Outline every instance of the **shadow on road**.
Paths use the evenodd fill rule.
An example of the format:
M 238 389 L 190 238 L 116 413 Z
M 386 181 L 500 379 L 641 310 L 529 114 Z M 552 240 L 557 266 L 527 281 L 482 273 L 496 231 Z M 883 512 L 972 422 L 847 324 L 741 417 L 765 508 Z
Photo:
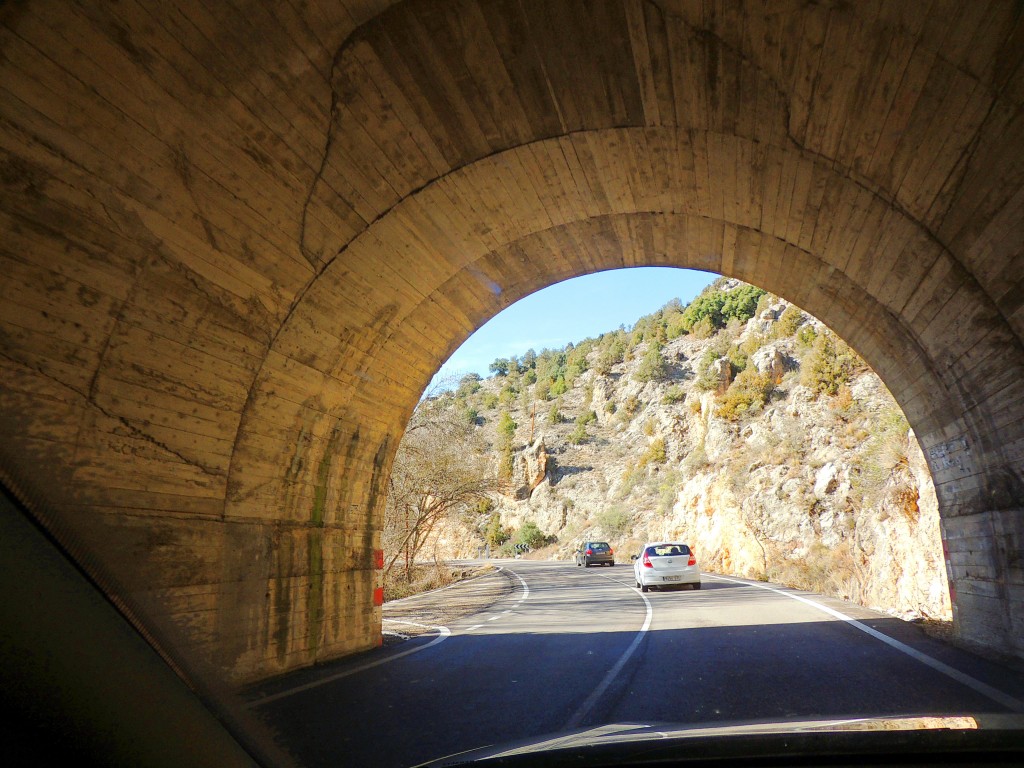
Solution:
M 544 627 L 535 632 L 455 635 L 427 650 L 280 698 L 255 709 L 303 766 L 361 765 L 408 766 L 462 750 L 560 731 L 637 635 L 633 632 L 580 632 Z M 650 631 L 582 725 L 622 722 L 712 723 L 856 716 L 952 715 L 1007 712 L 1003 706 L 838 620 L 792 624 L 719 627 Z M 1024 698 L 1024 677 L 928 638 L 907 622 L 882 618 L 871 625 L 1019 698 Z M 274 682 L 265 692 L 334 676 L 379 657 L 385 649 Z M 734 585 L 711 584 L 706 591 L 653 595 L 656 599 L 720 601 Z M 601 610 L 599 601 L 584 610 Z M 424 637 L 410 642 L 425 644 L 431 639 Z

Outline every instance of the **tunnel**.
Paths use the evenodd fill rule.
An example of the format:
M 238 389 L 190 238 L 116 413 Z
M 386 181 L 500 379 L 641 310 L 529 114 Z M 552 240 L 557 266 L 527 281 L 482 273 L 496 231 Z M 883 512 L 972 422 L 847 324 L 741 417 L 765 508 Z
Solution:
M 1016 2 L 853 3 L 792 0 L 716 3 L 681 0 L 347 0 L 301 3 L 12 0 L 1 7 L 0 100 L 3 316 L 0 320 L 0 479 L 50 535 L 143 623 L 174 635 L 237 684 L 375 647 L 382 637 L 377 553 L 388 473 L 405 424 L 435 372 L 460 343 L 503 308 L 547 285 L 593 272 L 635 266 L 689 267 L 737 278 L 773 292 L 820 318 L 858 351 L 889 387 L 918 437 L 936 484 L 958 638 L 1020 657 L 1024 649 L 1024 29 Z

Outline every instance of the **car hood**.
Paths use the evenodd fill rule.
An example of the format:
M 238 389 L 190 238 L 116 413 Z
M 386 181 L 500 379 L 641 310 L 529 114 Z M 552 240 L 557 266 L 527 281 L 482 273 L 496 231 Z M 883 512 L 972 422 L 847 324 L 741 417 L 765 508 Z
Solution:
M 476 749 L 425 763 L 419 768 L 436 768 L 481 763 L 502 766 L 634 766 L 674 764 L 689 765 L 731 764 L 808 765 L 843 758 L 843 764 L 876 764 L 880 759 L 895 758 L 906 764 L 939 765 L 947 760 L 1019 765 L 1024 758 L 1024 717 L 1018 715 L 974 714 L 879 717 L 858 717 L 691 725 L 672 723 L 615 723 Z

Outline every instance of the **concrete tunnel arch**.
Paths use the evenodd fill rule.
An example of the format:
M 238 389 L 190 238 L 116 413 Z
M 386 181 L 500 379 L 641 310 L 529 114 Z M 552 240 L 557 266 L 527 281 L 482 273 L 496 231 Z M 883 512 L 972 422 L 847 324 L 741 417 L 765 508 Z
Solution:
M 1010 2 L 921 15 L 901 5 L 745 5 L 711 9 L 689 2 L 403 2 L 363 12 L 335 9 L 204 8 L 180 5 L 60 9 L 31 1 L 3 14 L 5 298 L 20 309 L 3 317 L 3 471 L 41 488 L 51 526 L 69 531 L 149 614 L 176 626 L 233 680 L 253 679 L 372 646 L 380 635 L 373 556 L 385 481 L 404 423 L 435 370 L 472 331 L 513 301 L 554 282 L 604 269 L 645 265 L 693 267 L 743 279 L 791 300 L 833 327 L 878 371 L 916 429 L 935 479 L 950 560 L 958 627 L 963 639 L 1020 654 L 1023 623 L 1024 299 L 1021 22 Z

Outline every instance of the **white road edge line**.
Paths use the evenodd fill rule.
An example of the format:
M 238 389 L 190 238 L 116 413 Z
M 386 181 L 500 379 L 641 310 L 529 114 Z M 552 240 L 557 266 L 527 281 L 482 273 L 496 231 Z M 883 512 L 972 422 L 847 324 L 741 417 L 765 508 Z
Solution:
M 646 595 L 642 593 L 636 593 L 643 599 L 646 609 L 645 621 L 630 645 L 623 653 L 615 664 L 579 708 L 566 723 L 563 730 L 569 730 L 578 727 L 594 706 L 604 694 L 632 655 L 636 650 L 652 623 L 653 611 L 652 604 Z M 606 578 L 633 591 L 633 588 L 614 578 L 601 575 Z
M 446 640 L 452 634 L 447 626 L 430 626 L 407 621 L 391 620 L 400 623 L 431 629 L 436 629 L 439 634 L 429 643 L 388 656 L 344 671 L 318 680 L 248 702 L 245 706 L 249 709 L 311 689 L 321 686 L 369 669 L 430 648 Z
M 708 577 L 767 590 L 806 604 L 843 621 L 855 628 L 871 636 L 998 703 L 1018 713 L 1024 712 L 1024 703 L 1017 699 L 938 660 L 919 651 L 840 612 L 802 596 L 788 592 L 763 584 L 745 581 L 717 575 L 706 574 Z

